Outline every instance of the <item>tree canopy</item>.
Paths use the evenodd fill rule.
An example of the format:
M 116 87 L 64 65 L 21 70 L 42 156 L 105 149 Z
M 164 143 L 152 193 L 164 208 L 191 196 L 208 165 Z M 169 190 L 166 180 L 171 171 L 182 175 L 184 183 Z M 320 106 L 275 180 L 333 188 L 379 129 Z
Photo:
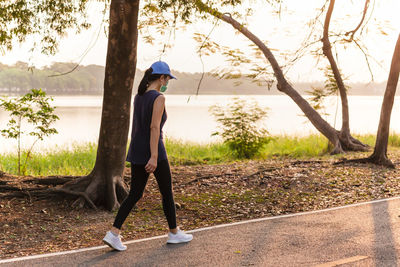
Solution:
M 8 1 L 0 1 L 0 48 L 3 48 L 3 54 L 5 49 L 11 50 L 15 42 L 23 42 L 28 38 L 33 38 L 34 42 L 32 49 L 40 48 L 41 52 L 45 54 L 54 54 L 57 50 L 59 37 L 64 35 L 68 29 L 74 29 L 78 32 L 91 26 L 87 21 L 87 7 L 90 0 L 68 1 L 44 0 L 12 0 Z

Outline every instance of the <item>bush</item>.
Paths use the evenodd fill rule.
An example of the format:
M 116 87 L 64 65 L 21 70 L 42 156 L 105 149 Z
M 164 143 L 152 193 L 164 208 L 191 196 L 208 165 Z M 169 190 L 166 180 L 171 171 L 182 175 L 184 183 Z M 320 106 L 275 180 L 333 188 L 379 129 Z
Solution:
M 0 129 L 0 133 L 7 138 L 12 138 L 17 140 L 18 148 L 18 176 L 21 172 L 21 153 L 23 152 L 21 148 L 21 137 L 25 134 L 35 137 L 35 140 L 28 150 L 26 151 L 25 162 L 22 168 L 24 175 L 25 173 L 28 160 L 35 144 L 40 140 L 42 140 L 47 136 L 58 133 L 56 129 L 51 127 L 54 122 L 59 119 L 54 113 L 55 108 L 50 105 L 50 103 L 53 99 L 47 96 L 45 92 L 40 89 L 32 89 L 29 93 L 17 98 L 6 99 L 0 98 L 0 108 L 1 108 L 10 113 L 8 125 L 6 129 Z M 24 123 L 29 123 L 34 129 L 30 131 L 23 130 L 22 125 Z
M 209 109 L 220 125 L 221 130 L 212 134 L 222 136 L 224 142 L 229 146 L 238 158 L 251 158 L 258 154 L 263 146 L 267 144 L 271 139 L 266 129 L 258 129 L 257 123 L 266 117 L 267 111 L 259 107 L 255 101 L 248 103 L 244 100 L 238 98 L 234 98 L 232 103 L 229 104 L 225 109 L 217 105 L 211 106 Z

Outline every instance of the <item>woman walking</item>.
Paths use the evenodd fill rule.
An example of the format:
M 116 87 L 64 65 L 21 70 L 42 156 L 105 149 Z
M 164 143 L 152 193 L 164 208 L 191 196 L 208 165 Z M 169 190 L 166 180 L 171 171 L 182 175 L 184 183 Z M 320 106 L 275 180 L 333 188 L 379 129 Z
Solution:
M 159 92 L 166 92 L 168 81 L 176 78 L 171 74 L 169 66 L 165 62 L 159 61 L 152 64 L 150 68 L 146 70 L 144 76 L 139 85 L 138 92 L 134 100 L 134 110 L 131 141 L 127 157 L 127 161 L 131 162 L 132 175 L 131 182 L 131 186 L 129 194 L 120 207 L 111 230 L 107 232 L 103 240 L 106 244 L 115 249 L 121 251 L 126 250 L 126 246 L 122 244 L 120 236 L 120 230 L 123 223 L 134 206 L 142 196 L 150 173 L 153 173 L 157 181 L 161 195 L 164 213 L 168 222 L 169 230 L 167 243 L 181 243 L 191 241 L 193 237 L 177 228 L 175 205 L 173 197 L 171 174 L 170 168 L 163 140 L 162 129 L 167 117 L 165 110 L 165 96 Z

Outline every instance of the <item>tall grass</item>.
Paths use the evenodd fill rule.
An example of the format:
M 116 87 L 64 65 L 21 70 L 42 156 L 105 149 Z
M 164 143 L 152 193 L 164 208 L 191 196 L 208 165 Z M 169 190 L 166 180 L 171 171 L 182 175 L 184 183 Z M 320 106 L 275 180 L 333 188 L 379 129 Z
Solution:
M 46 151 L 35 152 L 31 155 L 26 168 L 26 174 L 36 176 L 61 175 L 86 175 L 91 171 L 95 163 L 97 144 L 93 143 L 85 143 L 87 144 L 75 145 L 70 149 L 57 147 Z M 169 159 L 172 165 L 214 164 L 221 163 L 229 163 L 237 160 L 232 152 L 227 145 L 221 143 L 201 144 L 171 139 L 166 139 L 166 146 Z M 275 136 L 268 144 L 264 146 L 260 154 L 255 158 L 260 159 L 266 159 L 274 157 L 307 158 L 321 156 L 329 153 L 328 140 L 320 135 L 311 135 L 306 137 L 284 136 Z M 8 173 L 17 174 L 17 156 L 15 152 L 10 154 L 0 154 L 0 170 Z M 373 147 L 375 143 L 375 135 L 362 135 L 354 136 L 361 141 Z M 396 147 L 400 147 L 400 134 L 392 133 L 389 138 L 389 146 Z
M 359 139 L 362 142 L 369 145 L 369 146 L 374 147 L 375 145 L 376 139 L 376 135 L 370 134 L 366 134 L 368 135 L 355 135 L 355 137 Z M 389 134 L 389 135 L 388 145 L 391 147 L 400 147 L 400 134 L 393 132 Z
M 45 151 L 35 152 L 31 154 L 29 159 L 27 162 L 25 173 L 29 175 L 39 176 L 58 175 L 86 175 L 91 171 L 94 165 L 96 156 L 97 144 L 93 143 L 85 143 L 87 144 L 73 145 L 71 149 L 67 148 L 62 148 L 56 147 Z M 9 153 L 10 154 L 0 154 L 0 170 L 13 174 L 18 174 L 17 155 Z M 27 156 L 23 153 L 22 160 Z M 20 163 L 24 165 L 24 160 Z
M 261 152 L 261 158 L 269 158 L 273 156 L 284 157 L 302 158 L 307 157 L 313 157 L 322 155 L 328 153 L 328 142 L 326 138 L 320 135 L 311 135 L 306 137 L 284 136 L 276 136 L 265 146 Z
M 186 142 L 179 140 L 170 139 L 166 139 L 166 148 L 168 155 L 169 160 L 172 165 L 182 165 L 205 164 L 213 164 L 225 162 L 229 162 L 235 160 L 232 153 L 228 146 L 222 143 L 218 143 L 200 144 L 192 142 Z

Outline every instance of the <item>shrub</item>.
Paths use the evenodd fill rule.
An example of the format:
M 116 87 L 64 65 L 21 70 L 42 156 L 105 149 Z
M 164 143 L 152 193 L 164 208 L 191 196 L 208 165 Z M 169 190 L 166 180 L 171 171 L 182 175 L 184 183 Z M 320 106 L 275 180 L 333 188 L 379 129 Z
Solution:
M 260 130 L 257 124 L 260 120 L 264 119 L 267 115 L 267 111 L 258 106 L 258 105 L 255 101 L 248 103 L 244 100 L 235 97 L 232 102 L 225 108 L 215 105 L 210 107 L 210 110 L 216 120 L 220 125 L 221 130 L 212 134 L 222 136 L 224 142 L 232 149 L 238 158 L 251 158 L 259 153 L 261 148 L 271 140 L 267 130 L 262 128 Z
M 40 89 L 32 89 L 32 91 L 18 98 L 6 99 L 0 99 L 0 108 L 1 108 L 10 113 L 10 119 L 7 125 L 8 128 L 0 130 L 0 132 L 4 137 L 9 138 L 16 139 L 18 144 L 18 176 L 21 172 L 21 136 L 25 134 L 35 137 L 35 140 L 26 153 L 25 162 L 22 169 L 25 174 L 26 165 L 32 150 L 37 141 L 42 140 L 47 136 L 58 133 L 56 129 L 51 127 L 54 122 L 59 119 L 54 113 L 55 108 L 51 106 L 49 102 L 53 99 L 47 96 L 45 92 Z M 27 122 L 35 128 L 30 131 L 24 131 L 22 126 L 23 122 Z

